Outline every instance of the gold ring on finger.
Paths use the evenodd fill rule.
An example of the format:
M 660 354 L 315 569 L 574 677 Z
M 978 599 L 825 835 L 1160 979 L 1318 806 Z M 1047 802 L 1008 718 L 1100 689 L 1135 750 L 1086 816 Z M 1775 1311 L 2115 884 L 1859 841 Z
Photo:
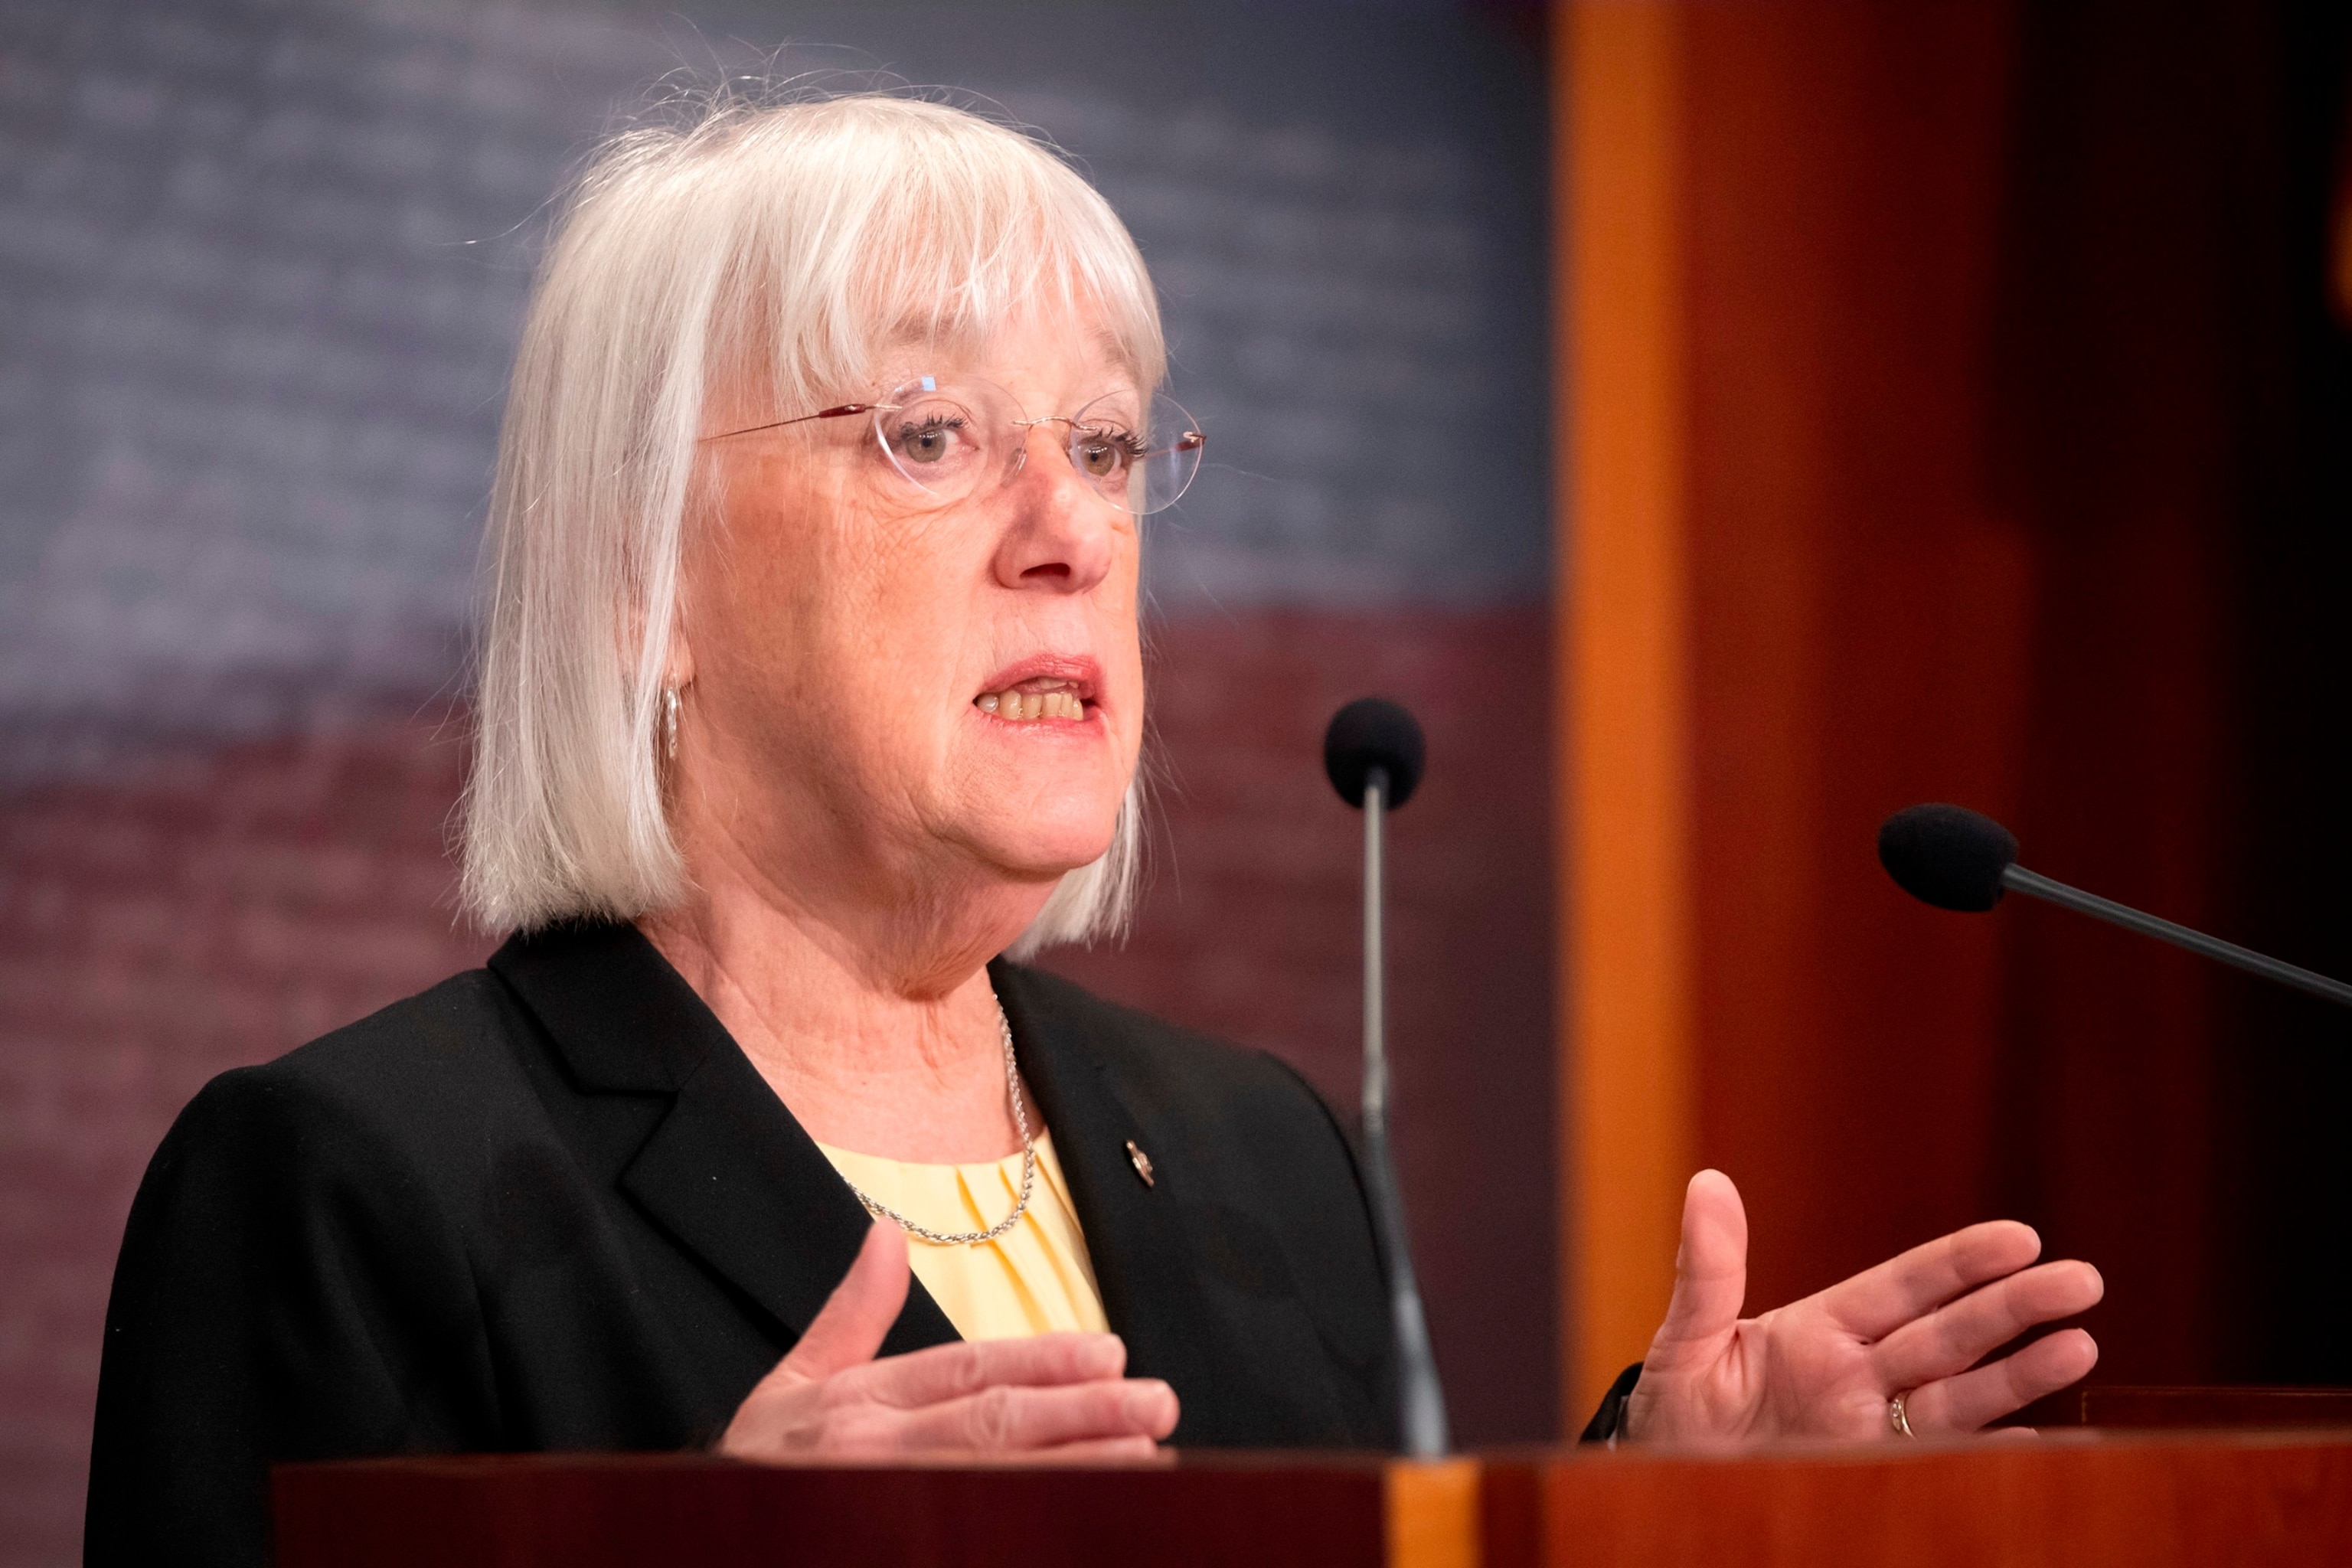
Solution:
M 1887 1408 L 1888 1424 L 1892 1432 L 1905 1438 L 1916 1440 L 1916 1436 L 1909 1424 L 1906 1410 L 1906 1399 L 1912 1391 L 1897 1392 L 1890 1398 Z

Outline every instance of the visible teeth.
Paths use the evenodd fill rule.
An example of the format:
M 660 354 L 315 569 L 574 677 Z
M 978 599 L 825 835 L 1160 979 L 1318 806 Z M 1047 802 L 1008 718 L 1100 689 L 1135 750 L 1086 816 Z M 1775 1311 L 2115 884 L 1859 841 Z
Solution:
M 1085 701 L 1076 691 L 1059 688 L 1045 690 L 1024 692 L 1017 689 L 981 694 L 974 704 L 982 710 L 1007 721 L 1024 721 L 1052 718 L 1082 722 L 1086 717 Z

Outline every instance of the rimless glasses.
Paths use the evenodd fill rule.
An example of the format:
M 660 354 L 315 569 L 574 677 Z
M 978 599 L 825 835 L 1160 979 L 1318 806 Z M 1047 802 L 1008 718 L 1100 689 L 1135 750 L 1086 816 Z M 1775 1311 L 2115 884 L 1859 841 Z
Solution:
M 803 416 L 719 433 L 703 439 L 724 439 L 821 420 L 868 416 L 877 447 L 898 477 L 943 504 L 966 498 L 986 484 L 1003 484 L 1025 465 L 1031 430 L 1041 426 L 1063 426 L 1065 453 L 1080 478 L 1108 503 L 1139 517 L 1166 509 L 1185 492 L 1198 469 L 1206 437 L 1185 409 L 1165 395 L 1117 392 L 1092 400 L 1072 415 L 1027 418 L 1010 392 L 982 378 L 922 376 L 893 389 L 877 401 L 845 404 Z

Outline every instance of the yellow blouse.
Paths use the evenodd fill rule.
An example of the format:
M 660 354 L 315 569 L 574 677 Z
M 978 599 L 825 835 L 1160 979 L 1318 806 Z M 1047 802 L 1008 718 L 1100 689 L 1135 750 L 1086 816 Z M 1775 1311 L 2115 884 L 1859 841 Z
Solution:
M 940 1246 L 908 1236 L 911 1269 L 964 1340 L 1011 1338 L 1056 1331 L 1108 1331 L 1108 1326 L 1083 1236 L 1048 1134 L 1040 1131 L 1033 1140 L 1038 1163 L 1030 1205 L 1020 1225 L 987 1244 Z M 1023 1158 L 1018 1152 L 995 1163 L 929 1164 L 894 1161 L 819 1143 L 819 1147 L 845 1178 L 877 1202 L 930 1229 L 945 1233 L 985 1230 L 1002 1220 L 1018 1200 Z

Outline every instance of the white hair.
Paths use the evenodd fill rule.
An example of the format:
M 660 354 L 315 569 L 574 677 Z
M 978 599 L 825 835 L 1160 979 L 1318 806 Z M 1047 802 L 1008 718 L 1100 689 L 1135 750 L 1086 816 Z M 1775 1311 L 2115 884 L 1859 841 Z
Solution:
M 666 810 L 657 744 L 679 593 L 681 545 L 706 391 L 723 377 L 767 377 L 775 407 L 814 408 L 867 395 L 882 353 L 912 336 L 948 347 L 972 344 L 1033 303 L 1087 303 L 1099 310 L 1141 385 L 1159 384 L 1166 355 L 1152 288 L 1139 250 L 1104 198 L 1055 153 L 1029 135 L 961 109 L 903 96 L 861 93 L 772 105 L 720 101 L 681 126 L 628 131 L 604 147 L 574 190 L 538 279 L 512 376 L 488 521 L 473 759 L 462 809 L 463 901 L 491 930 L 530 929 L 569 918 L 629 919 L 676 904 L 689 886 Z M 1105 856 L 1066 875 L 1010 953 L 1123 931 L 1131 908 L 1141 843 L 1140 780 L 1131 783 Z

